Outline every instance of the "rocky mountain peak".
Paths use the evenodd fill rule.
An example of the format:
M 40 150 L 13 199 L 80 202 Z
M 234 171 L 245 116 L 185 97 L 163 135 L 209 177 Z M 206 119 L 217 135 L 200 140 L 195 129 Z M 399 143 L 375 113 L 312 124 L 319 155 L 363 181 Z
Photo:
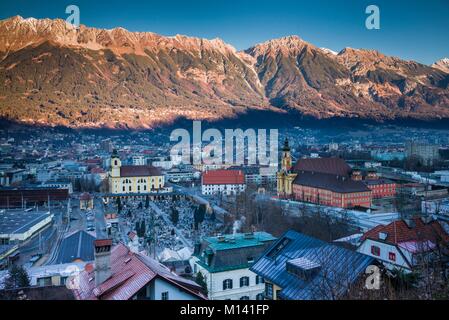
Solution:
M 439 60 L 432 65 L 432 67 L 440 70 L 444 72 L 449 73 L 449 58 L 444 58 Z

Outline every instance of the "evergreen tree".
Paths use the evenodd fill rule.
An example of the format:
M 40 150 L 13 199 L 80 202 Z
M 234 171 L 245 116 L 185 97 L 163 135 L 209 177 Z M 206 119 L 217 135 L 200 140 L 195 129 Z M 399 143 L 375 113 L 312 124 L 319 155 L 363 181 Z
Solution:
M 145 203 L 145 208 L 148 209 L 149 207 L 149 200 L 150 202 L 149 196 L 146 196 Z
M 173 208 L 172 207 L 171 218 L 171 219 L 174 225 L 177 225 L 179 221 L 179 213 L 177 209 Z
M 207 295 L 208 293 L 207 284 L 202 273 L 200 272 L 198 272 L 195 280 L 198 285 L 202 287 L 204 294 Z
M 140 233 L 141 231 L 141 236 L 139 236 L 143 238 L 145 236 L 146 232 L 146 226 L 145 221 L 144 219 L 141 223 L 141 229 Z
M 117 206 L 117 210 L 119 214 L 120 214 L 122 210 L 122 206 L 120 198 L 117 198 L 116 202 Z
M 5 289 L 10 289 L 25 288 L 30 287 L 30 279 L 27 272 L 23 267 L 24 266 L 19 266 L 13 265 L 10 269 L 7 277 L 4 281 L 4 285 Z

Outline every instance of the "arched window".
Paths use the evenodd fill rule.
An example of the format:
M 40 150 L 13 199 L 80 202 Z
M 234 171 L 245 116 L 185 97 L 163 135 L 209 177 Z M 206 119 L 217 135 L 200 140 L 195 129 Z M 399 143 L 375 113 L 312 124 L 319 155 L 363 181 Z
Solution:
M 264 300 L 264 294 L 261 293 L 256 296 L 256 300 Z
M 226 290 L 233 289 L 233 280 L 231 279 L 227 279 L 223 281 L 223 290 Z
M 118 161 L 116 159 L 114 162 L 115 167 L 116 166 L 118 166 Z
M 249 300 L 251 299 L 247 296 L 244 296 L 239 299 L 241 300 Z
M 249 277 L 244 277 L 240 278 L 240 287 L 245 287 L 249 286 Z

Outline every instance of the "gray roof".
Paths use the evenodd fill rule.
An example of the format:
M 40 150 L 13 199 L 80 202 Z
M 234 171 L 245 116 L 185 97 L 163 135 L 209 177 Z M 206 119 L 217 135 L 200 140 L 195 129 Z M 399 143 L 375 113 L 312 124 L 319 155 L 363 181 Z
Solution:
M 299 172 L 293 183 L 293 184 L 323 189 L 332 191 L 338 193 L 368 192 L 371 190 L 361 181 L 355 181 L 346 176 L 339 176 L 331 174 L 322 173 L 306 172 Z
M 94 261 L 94 242 L 96 238 L 90 234 L 84 231 L 79 231 L 65 238 L 62 242 L 59 250 L 57 259 L 55 264 L 60 264 L 71 263 L 76 260 L 80 260 L 85 262 Z
M 358 278 L 374 260 L 370 257 L 335 245 L 330 244 L 294 231 L 289 231 L 271 246 L 250 270 L 282 288 L 279 298 L 289 300 L 329 300 L 343 294 L 350 284 L 355 282 Z M 308 278 L 302 278 L 287 271 L 287 262 L 298 265 L 299 261 L 303 263 L 298 266 L 303 266 L 305 260 L 309 266 L 319 266 L 318 271 Z
M 51 216 L 50 212 L 40 212 L 32 211 L 28 212 L 15 210 L 13 211 L 7 211 L 3 213 L 0 213 L 0 234 L 21 234 L 26 232 L 32 228 L 32 227 Z

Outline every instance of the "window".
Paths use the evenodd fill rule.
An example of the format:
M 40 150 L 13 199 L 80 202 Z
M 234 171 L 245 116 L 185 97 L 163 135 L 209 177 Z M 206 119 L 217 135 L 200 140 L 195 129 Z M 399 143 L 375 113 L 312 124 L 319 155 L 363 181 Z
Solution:
M 281 290 L 277 290 L 276 293 L 277 300 L 281 300 L 280 297 Z
M 279 242 L 277 244 L 267 255 L 270 259 L 276 258 L 277 255 L 289 244 L 290 240 L 289 238 L 284 238 Z
M 232 279 L 227 279 L 223 281 L 223 290 L 226 290 L 233 289 L 233 283 Z
M 44 287 L 45 286 L 51 286 L 52 284 L 51 277 L 46 277 L 44 278 L 40 278 L 37 280 L 38 286 Z
M 265 296 L 269 299 L 273 299 L 273 284 L 269 283 L 266 283 L 265 286 Z
M 264 282 L 264 278 L 258 275 L 256 277 L 256 285 L 261 284 L 265 283 Z
M 257 300 L 264 300 L 264 296 L 261 292 L 260 294 L 257 294 L 256 299 Z
M 244 296 L 239 299 L 241 300 L 249 300 L 251 299 L 247 296 Z
M 161 300 L 165 301 L 169 300 L 169 292 L 162 292 L 161 295 Z
M 240 287 L 245 287 L 249 286 L 249 277 L 244 277 L 240 278 Z
M 396 261 L 396 253 L 393 252 L 389 252 L 389 260 L 392 261 Z
M 371 253 L 375 256 L 380 256 L 380 248 L 376 246 L 371 246 Z

